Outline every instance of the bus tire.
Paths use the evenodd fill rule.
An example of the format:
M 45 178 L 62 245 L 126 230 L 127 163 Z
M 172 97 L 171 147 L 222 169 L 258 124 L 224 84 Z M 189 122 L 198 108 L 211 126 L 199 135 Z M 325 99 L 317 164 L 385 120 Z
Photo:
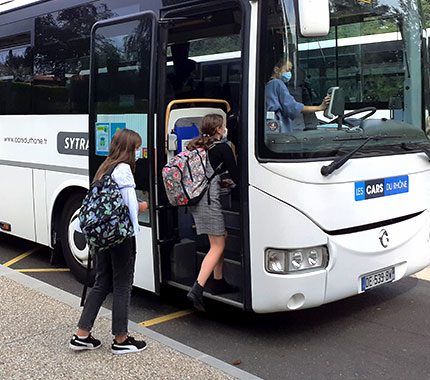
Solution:
M 66 202 L 60 218 L 60 227 L 59 232 L 62 250 L 65 261 L 75 278 L 82 284 L 86 283 L 87 279 L 87 271 L 88 249 L 85 240 L 84 235 L 74 230 L 74 223 L 78 216 L 78 213 L 83 199 L 82 195 L 77 194 L 70 197 Z M 92 269 L 90 275 L 90 281 L 89 286 L 93 286 L 95 275 L 94 265 L 92 265 Z

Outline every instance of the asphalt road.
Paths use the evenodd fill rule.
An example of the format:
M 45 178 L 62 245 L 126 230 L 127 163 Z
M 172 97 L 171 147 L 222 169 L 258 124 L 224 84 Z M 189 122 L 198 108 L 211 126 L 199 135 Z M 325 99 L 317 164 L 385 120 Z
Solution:
M 176 340 L 222 360 L 265 379 L 430 379 L 430 282 L 414 277 L 409 277 L 392 284 L 375 289 L 367 293 L 315 309 L 294 312 L 265 315 L 250 314 L 222 305 L 209 305 L 209 312 L 203 315 L 190 312 L 184 291 L 172 290 L 160 297 L 137 289 L 133 290 L 130 319 L 138 323 L 145 322 L 148 327 Z M 49 265 L 49 250 L 28 242 L 0 234 L 0 263 L 5 264 L 27 252 L 31 254 L 9 265 L 12 269 L 30 271 L 25 273 L 76 295 L 80 295 L 82 288 L 61 262 Z M 106 306 L 110 308 L 111 300 L 107 299 Z

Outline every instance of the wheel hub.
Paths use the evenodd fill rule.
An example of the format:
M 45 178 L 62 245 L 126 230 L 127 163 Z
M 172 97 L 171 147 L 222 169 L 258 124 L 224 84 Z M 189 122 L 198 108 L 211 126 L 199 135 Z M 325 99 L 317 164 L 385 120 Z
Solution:
M 69 223 L 68 230 L 68 235 L 69 247 L 73 257 L 78 263 L 84 267 L 88 266 L 87 265 L 88 257 L 88 247 L 85 241 L 84 235 L 82 233 L 75 230 L 75 223 L 78 216 L 79 210 L 77 210 L 72 216 Z

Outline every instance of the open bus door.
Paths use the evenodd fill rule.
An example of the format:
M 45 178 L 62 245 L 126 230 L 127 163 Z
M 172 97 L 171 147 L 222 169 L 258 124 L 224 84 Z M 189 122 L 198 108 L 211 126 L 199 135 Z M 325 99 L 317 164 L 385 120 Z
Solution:
M 246 56 L 243 49 L 245 17 L 245 10 L 240 1 L 230 0 L 216 1 L 211 1 L 177 4 L 161 10 L 158 88 L 159 88 L 157 129 L 158 199 L 157 210 L 158 214 L 160 266 L 163 283 L 186 291 L 190 289 L 197 277 L 203 260 L 210 248 L 207 235 L 198 235 L 192 214 L 187 208 L 170 206 L 162 185 L 161 168 L 170 158 L 185 149 L 188 141 L 198 136 L 202 120 L 205 115 L 215 113 L 222 116 L 230 132 L 233 152 L 237 155 L 242 178 L 242 184 L 246 184 L 246 119 L 246 87 L 247 81 L 241 79 L 249 72 L 244 67 Z M 224 253 L 223 276 L 232 287 L 231 292 L 214 292 L 209 278 L 204 295 L 208 298 L 240 308 L 245 308 L 248 289 L 245 266 L 244 237 L 241 218 L 245 218 L 243 192 L 240 184 L 232 189 L 220 189 L 220 200 L 223 210 L 227 235 Z M 215 59 L 219 46 L 225 46 L 223 59 Z
M 154 112 L 156 60 L 157 16 L 152 12 L 144 12 L 133 15 L 97 22 L 93 27 L 91 37 L 91 51 L 89 138 L 90 145 L 89 160 L 90 180 L 92 180 L 98 168 L 108 154 L 110 142 L 117 129 L 127 128 L 136 131 L 142 137 L 142 147 L 141 158 L 136 163 L 135 179 L 138 198 L 149 202 L 149 210 L 139 216 L 140 232 L 136 235 L 137 250 L 134 285 L 147 290 L 159 293 L 159 275 L 155 233 L 154 229 L 156 225 L 155 214 Z

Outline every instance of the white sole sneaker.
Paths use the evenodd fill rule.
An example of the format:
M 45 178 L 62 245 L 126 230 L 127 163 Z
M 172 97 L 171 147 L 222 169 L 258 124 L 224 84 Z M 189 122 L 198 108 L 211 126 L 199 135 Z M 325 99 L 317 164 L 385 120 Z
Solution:
M 77 346 L 70 343 L 69 344 L 69 348 L 75 351 L 93 350 L 97 349 L 101 347 L 101 345 L 95 347 L 93 346 Z
M 147 347 L 147 345 L 144 347 L 140 349 L 136 348 L 135 346 L 129 345 L 127 346 L 121 346 L 121 349 L 111 349 L 112 354 L 116 355 L 120 355 L 124 354 L 133 353 L 144 351 Z
M 99 348 L 101 346 L 101 342 L 93 337 L 91 334 L 86 338 L 79 338 L 75 333 L 69 343 L 69 348 L 75 351 L 92 350 Z

